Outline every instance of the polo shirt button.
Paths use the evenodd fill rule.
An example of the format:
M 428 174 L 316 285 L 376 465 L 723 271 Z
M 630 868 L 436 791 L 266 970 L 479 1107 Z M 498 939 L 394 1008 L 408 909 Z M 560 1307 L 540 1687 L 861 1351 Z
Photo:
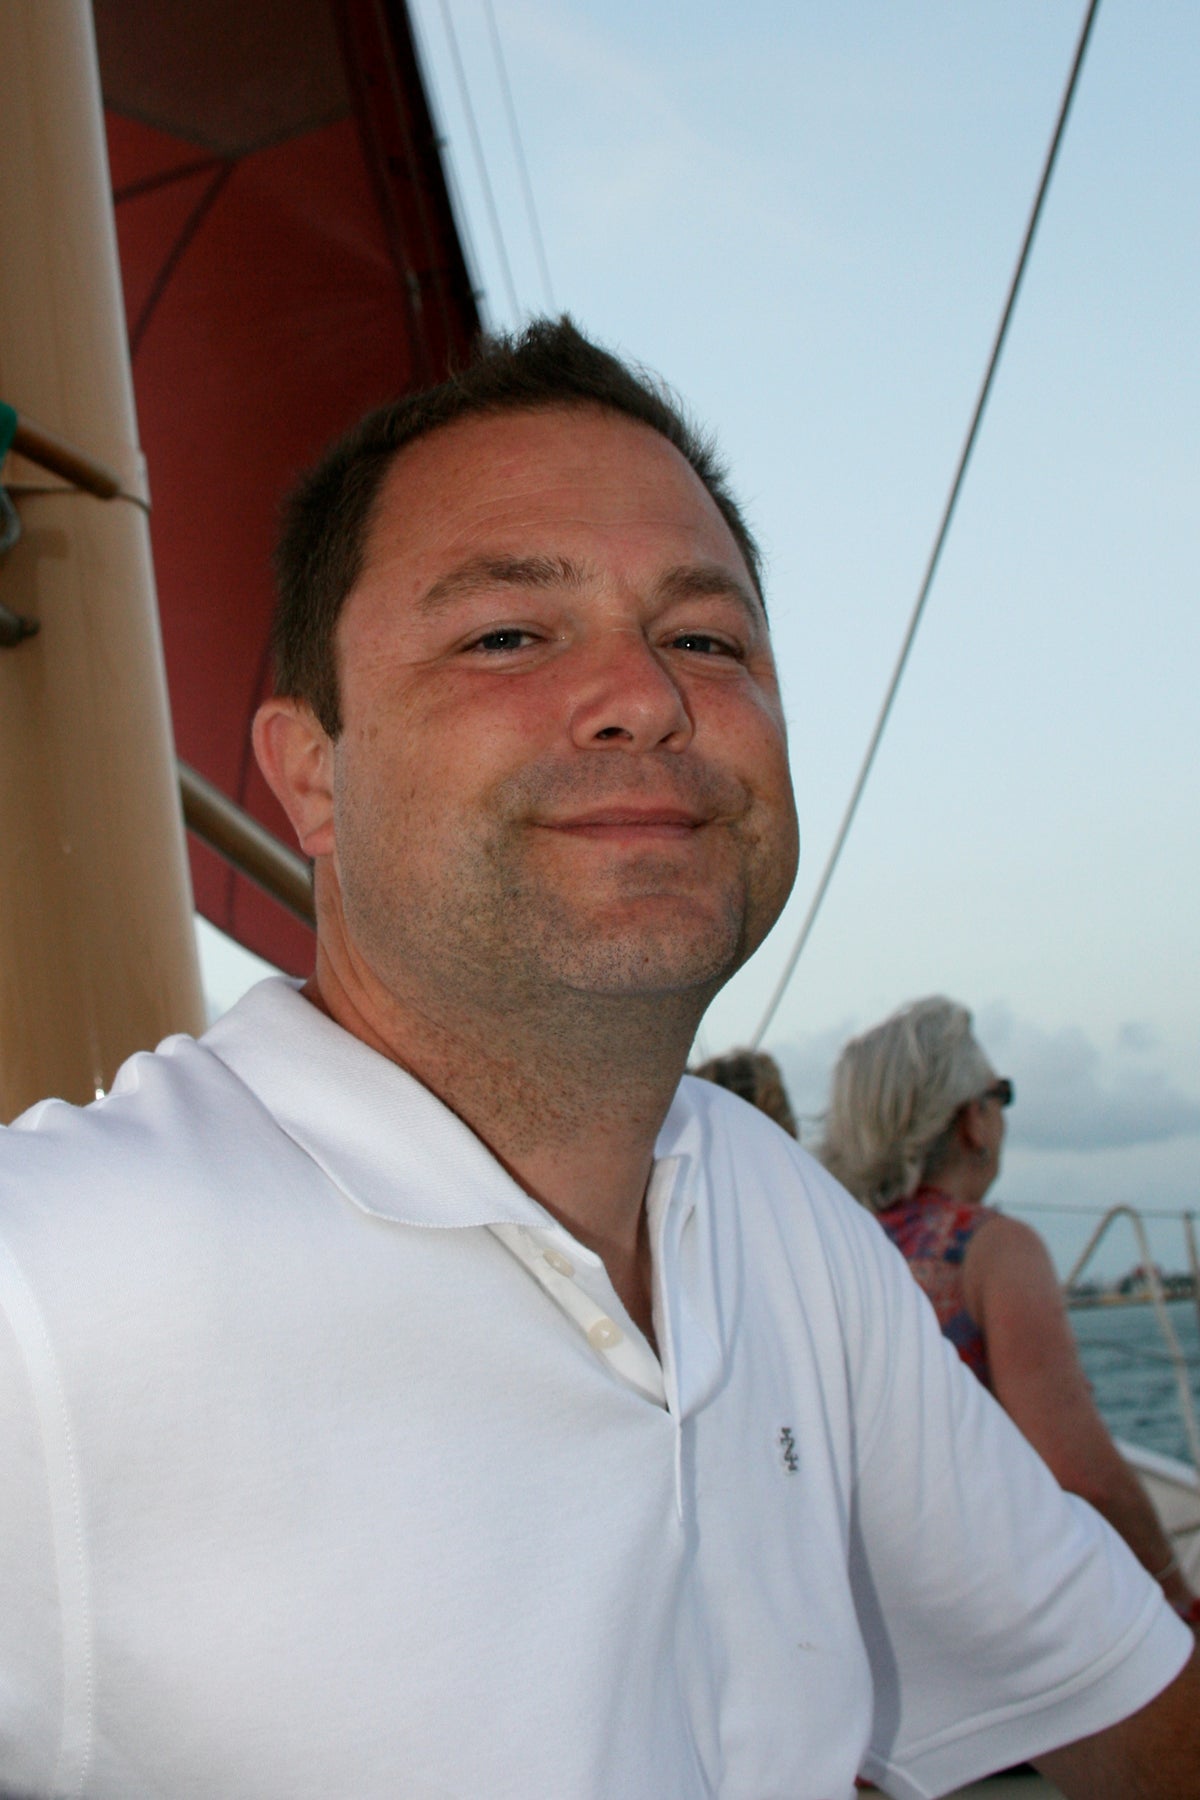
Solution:
M 597 1350 L 605 1350 L 613 1348 L 622 1341 L 622 1333 L 617 1325 L 609 1318 L 603 1316 L 590 1327 L 587 1334 L 589 1343 Z
M 574 1266 L 568 1258 L 553 1248 L 548 1248 L 543 1251 L 544 1258 L 551 1268 L 564 1277 L 571 1277 L 574 1273 Z

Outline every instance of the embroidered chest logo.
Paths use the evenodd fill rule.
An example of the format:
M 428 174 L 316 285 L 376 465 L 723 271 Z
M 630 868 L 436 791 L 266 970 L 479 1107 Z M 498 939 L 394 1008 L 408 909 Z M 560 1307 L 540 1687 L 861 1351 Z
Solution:
M 783 1467 L 788 1474 L 794 1474 L 798 1472 L 799 1464 L 793 1432 L 789 1427 L 784 1426 L 779 1430 L 778 1441 Z

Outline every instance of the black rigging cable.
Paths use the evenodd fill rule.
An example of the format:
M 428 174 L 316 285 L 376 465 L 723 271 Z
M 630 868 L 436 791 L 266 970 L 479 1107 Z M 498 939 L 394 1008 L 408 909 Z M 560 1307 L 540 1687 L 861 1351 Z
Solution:
M 1060 105 L 1056 124 L 984 377 L 908 628 L 852 794 L 795 944 L 750 1044 L 756 1048 L 769 1028 L 807 942 L 846 841 L 882 737 L 909 656 L 949 530 L 1010 323 L 1084 59 L 1099 0 L 1090 0 Z

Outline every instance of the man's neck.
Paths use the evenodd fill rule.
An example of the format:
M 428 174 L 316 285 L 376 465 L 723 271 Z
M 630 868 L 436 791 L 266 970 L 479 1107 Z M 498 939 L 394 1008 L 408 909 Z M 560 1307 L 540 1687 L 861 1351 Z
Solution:
M 340 967 L 323 956 L 304 993 L 341 1025 L 416 1076 L 474 1131 L 521 1186 L 602 1260 L 629 1314 L 650 1337 L 651 1268 L 644 1204 L 656 1139 L 682 1073 L 699 1016 L 695 998 L 563 996 L 557 1005 L 537 1004 L 451 1021 L 346 977 Z

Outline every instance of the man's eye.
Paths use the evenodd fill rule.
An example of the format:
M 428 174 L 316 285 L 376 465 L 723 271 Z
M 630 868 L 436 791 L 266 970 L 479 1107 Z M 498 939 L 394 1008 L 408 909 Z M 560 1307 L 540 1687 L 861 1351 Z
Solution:
M 726 640 L 708 633 L 698 632 L 677 633 L 671 640 L 672 647 L 700 654 L 731 657 L 736 658 L 739 654 L 738 648 Z
M 483 634 L 472 641 L 468 648 L 472 650 L 488 652 L 506 652 L 520 649 L 535 641 L 532 633 L 522 628 L 512 627 L 500 627 Z

